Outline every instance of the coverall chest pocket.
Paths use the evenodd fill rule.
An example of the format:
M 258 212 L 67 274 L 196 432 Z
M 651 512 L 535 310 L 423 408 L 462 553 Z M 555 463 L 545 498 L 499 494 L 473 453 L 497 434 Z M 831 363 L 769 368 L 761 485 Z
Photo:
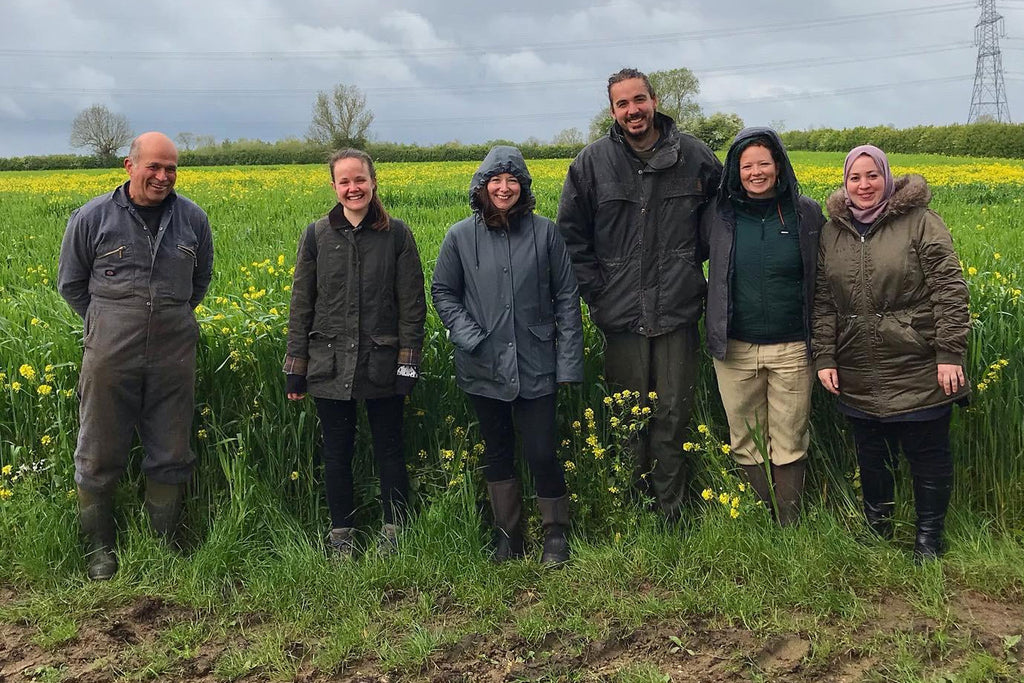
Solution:
M 154 283 L 159 293 L 176 301 L 186 301 L 191 297 L 193 276 L 198 260 L 198 245 L 197 241 L 179 238 L 175 239 L 170 239 L 161 244 L 155 266 Z M 168 245 L 165 251 L 164 244 Z M 166 239 L 172 236 L 168 235 Z
M 106 244 L 101 247 L 93 262 L 93 271 L 90 283 L 90 293 L 95 296 L 112 299 L 126 298 L 132 295 L 135 269 L 132 264 L 132 244 Z

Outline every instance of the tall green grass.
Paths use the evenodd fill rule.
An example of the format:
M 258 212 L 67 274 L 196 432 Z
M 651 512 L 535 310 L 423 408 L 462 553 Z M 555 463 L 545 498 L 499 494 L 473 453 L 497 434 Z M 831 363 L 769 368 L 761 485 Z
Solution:
M 312 404 L 286 401 L 281 369 L 294 249 L 302 229 L 334 204 L 324 168 L 279 167 L 182 172 L 178 188 L 208 210 L 216 239 L 215 280 L 202 309 L 194 447 L 199 460 L 187 520 L 200 549 L 193 572 L 197 576 L 245 576 L 253 547 L 268 561 L 285 545 L 318 536 L 327 524 L 318 464 L 318 430 Z M 77 428 L 76 378 L 81 356 L 81 322 L 55 292 L 56 261 L 67 215 L 95 192 L 77 188 L 109 176 L 111 189 L 120 177 L 91 171 L 53 173 L 4 173 L 0 212 L 6 247 L 0 287 L 0 464 L 12 468 L 0 481 L 0 577 L 46 581 L 76 570 L 72 456 Z M 975 317 L 967 369 L 973 384 L 984 383 L 970 408 L 955 412 L 953 431 L 957 478 L 954 506 L 997 528 L 1020 531 L 1024 510 L 1024 409 L 1021 385 L 1023 322 L 1020 293 L 1024 216 L 1020 185 L 972 183 L 935 187 L 933 205 L 950 226 L 968 276 Z M 477 431 L 472 411 L 454 382 L 450 345 L 436 314 L 429 313 L 421 379 L 407 406 L 406 445 L 414 487 L 430 533 L 464 533 L 431 523 L 443 501 L 461 500 L 455 508 L 440 507 L 470 525 L 484 506 Z M 602 445 L 616 442 L 603 401 L 601 336 L 586 321 L 586 383 L 563 391 L 560 400 L 561 457 L 576 466 L 570 477 L 579 507 L 578 531 L 596 541 L 635 529 L 637 507 L 610 475 L 613 459 L 595 457 L 571 423 L 586 423 L 585 410 L 596 411 L 595 431 Z M 380 185 L 385 206 L 413 227 L 428 279 L 445 229 L 469 213 L 466 189 L 475 163 L 380 165 Z M 827 394 L 816 392 L 812 420 L 810 502 L 857 527 L 854 458 L 845 427 Z M 691 458 L 695 493 L 710 487 L 717 493 L 733 486 L 727 459 L 717 447 L 728 432 L 707 358 L 701 370 Z M 554 217 L 566 160 L 533 163 L 539 213 Z M 378 518 L 366 430 L 361 430 L 357 479 L 360 522 L 372 527 Z M 798 169 L 833 168 L 842 155 L 802 153 L 794 156 Z M 139 475 L 134 470 L 120 490 L 129 517 L 139 496 Z M 807 182 L 804 190 L 822 202 L 833 187 Z M 935 158 L 894 157 L 894 165 L 939 164 Z

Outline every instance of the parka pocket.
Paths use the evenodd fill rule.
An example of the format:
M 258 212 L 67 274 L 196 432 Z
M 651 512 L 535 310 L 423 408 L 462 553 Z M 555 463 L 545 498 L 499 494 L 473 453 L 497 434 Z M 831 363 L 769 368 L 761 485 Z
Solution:
M 313 332 L 310 336 L 308 350 L 309 357 L 306 376 L 308 381 L 320 381 L 332 379 L 336 374 L 335 337 Z
M 398 337 L 391 335 L 371 335 L 371 341 L 372 345 L 370 351 L 367 372 L 370 382 L 379 387 L 393 386 L 396 380 L 398 352 Z
M 908 312 L 885 314 L 880 321 L 879 326 L 880 335 L 894 351 L 931 354 L 934 350 L 928 342 L 912 325 L 912 315 Z

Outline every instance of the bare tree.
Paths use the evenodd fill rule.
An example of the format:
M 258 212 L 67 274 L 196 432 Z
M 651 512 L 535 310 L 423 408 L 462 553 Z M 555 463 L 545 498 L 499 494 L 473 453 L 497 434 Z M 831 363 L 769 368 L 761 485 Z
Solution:
M 562 130 L 556 134 L 552 140 L 552 145 L 562 145 L 567 146 L 582 145 L 586 143 L 586 139 L 582 131 L 575 127 L 571 127 Z
M 214 137 L 209 135 L 197 134 L 189 132 L 179 132 L 175 137 L 175 142 L 179 150 L 187 152 L 193 151 L 208 147 L 214 146 L 216 142 Z
M 134 134 L 126 117 L 112 112 L 103 105 L 95 104 L 81 111 L 74 119 L 71 127 L 70 142 L 73 147 L 91 149 L 98 157 L 113 157 L 132 140 Z
M 331 147 L 361 146 L 366 143 L 369 129 L 374 117 L 373 113 L 367 108 L 365 95 L 355 86 L 337 84 L 331 93 L 324 91 L 319 92 L 313 106 L 313 114 L 307 137 L 310 142 Z

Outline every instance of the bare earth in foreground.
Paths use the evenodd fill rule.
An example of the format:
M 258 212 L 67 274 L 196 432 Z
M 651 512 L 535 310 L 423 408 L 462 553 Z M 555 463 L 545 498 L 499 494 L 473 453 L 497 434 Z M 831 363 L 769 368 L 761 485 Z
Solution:
M 1018 636 L 1024 632 L 1024 607 L 968 592 L 950 601 L 944 648 L 930 637 L 940 626 L 897 598 L 874 606 L 872 615 L 853 631 L 844 622 L 813 624 L 809 631 L 762 637 L 750 631 L 698 617 L 652 624 L 639 629 L 612 629 L 610 637 L 589 642 L 572 633 L 550 635 L 541 642 L 528 643 L 514 633 L 466 637 L 451 646 L 434 652 L 418 670 L 386 672 L 374 656 L 354 662 L 340 671 L 320 671 L 313 663 L 317 643 L 284 643 L 298 681 L 423 681 L 634 680 L 628 674 L 661 672 L 662 680 L 718 682 L 764 680 L 849 682 L 872 678 L 895 657 L 898 649 L 910 648 L 924 664 L 925 674 L 960 671 L 972 658 L 998 662 L 1010 676 L 1004 680 L 1024 680 L 1024 642 Z M 164 603 L 159 598 L 143 598 L 125 606 L 84 618 L 66 637 L 51 637 L 37 624 L 0 622 L 0 681 L 62 681 L 163 680 L 212 681 L 225 680 L 217 662 L 243 653 L 275 625 L 258 615 L 236 621 L 230 628 L 214 628 L 211 616 L 200 611 Z M 291 672 L 269 671 L 256 667 L 236 680 L 250 681 L 293 678 Z M 172 630 L 194 633 L 189 642 L 176 646 Z M 11 589 L 0 589 L 0 607 L 18 599 Z M 893 681 L 891 670 L 879 678 Z

